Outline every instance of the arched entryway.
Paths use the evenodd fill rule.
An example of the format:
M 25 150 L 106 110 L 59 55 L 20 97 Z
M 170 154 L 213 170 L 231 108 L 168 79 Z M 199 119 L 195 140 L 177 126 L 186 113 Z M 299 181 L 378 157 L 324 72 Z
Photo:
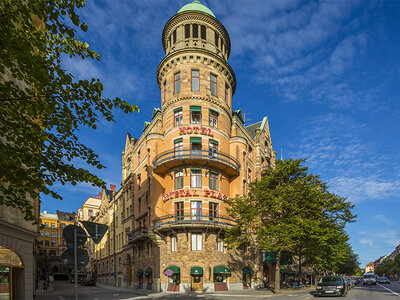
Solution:
M 143 289 L 143 275 L 144 273 L 142 269 L 139 269 L 136 273 L 136 274 L 138 278 L 138 289 Z
M 247 267 L 246 267 L 242 269 L 242 275 L 243 289 L 247 289 L 251 288 L 251 284 L 252 276 L 254 273 L 254 272 L 251 268 Z
M 14 250 L 10 248 L 0 244 L 0 292 L 1 296 L 5 299 L 17 299 L 17 275 L 24 267 L 23 261 L 19 254 Z
M 152 290 L 153 280 L 153 273 L 151 268 L 147 268 L 144 272 L 144 274 L 146 282 L 146 289 L 151 290 Z

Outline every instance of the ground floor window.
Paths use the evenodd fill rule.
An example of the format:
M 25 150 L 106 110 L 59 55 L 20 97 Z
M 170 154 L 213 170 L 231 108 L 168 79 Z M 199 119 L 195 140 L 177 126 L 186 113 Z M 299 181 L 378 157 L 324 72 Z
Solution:
M 224 274 L 214 274 L 214 282 L 217 283 L 226 283 L 226 275 Z
M 180 273 L 175 274 L 175 273 L 169 277 L 169 283 L 174 284 L 179 284 L 180 282 Z

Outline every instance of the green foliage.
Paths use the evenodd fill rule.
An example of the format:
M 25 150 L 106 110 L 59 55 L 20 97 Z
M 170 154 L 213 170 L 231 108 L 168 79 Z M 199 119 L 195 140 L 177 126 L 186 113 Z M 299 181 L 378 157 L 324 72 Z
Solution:
M 76 13 L 77 9 L 84 7 L 85 0 L 58 0 L 50 1 L 28 0 L 1 0 L 0 7 L 0 129 L 1 134 L 0 163 L 0 205 L 15 207 L 24 212 L 26 219 L 33 220 L 31 198 L 37 198 L 40 192 L 61 200 L 60 195 L 49 188 L 56 182 L 76 184 L 80 182 L 88 182 L 98 186 L 104 186 L 104 181 L 84 168 L 76 168 L 71 161 L 82 160 L 89 165 L 100 169 L 104 167 L 93 150 L 80 142 L 75 134 L 81 126 L 97 129 L 100 120 L 114 121 L 113 111 L 117 109 L 127 113 L 138 111 L 138 107 L 118 98 L 110 99 L 102 97 L 103 86 L 98 79 L 77 79 L 60 65 L 63 57 L 75 57 L 100 60 L 100 54 L 90 49 L 87 43 L 74 37 L 77 30 L 87 31 L 87 26 Z
M 337 268 L 337 272 L 340 274 L 349 275 L 349 276 L 354 275 L 358 275 L 362 271 L 361 270 L 359 266 L 358 255 L 353 252 L 352 248 L 348 245 L 346 255 L 340 263 Z
M 291 160 L 277 161 L 276 168 L 268 170 L 261 180 L 252 182 L 248 196 L 232 198 L 226 202 L 230 205 L 229 213 L 238 223 L 226 233 L 226 242 L 231 247 L 236 247 L 245 241 L 255 241 L 261 250 L 279 253 L 286 251 L 296 255 L 305 261 L 316 266 L 330 269 L 338 267 L 339 263 L 348 255 L 348 237 L 344 230 L 345 223 L 354 221 L 355 217 L 351 211 L 354 206 L 344 198 L 329 192 L 326 184 L 320 181 L 319 176 L 308 174 L 308 168 L 301 165 L 305 160 Z
M 400 274 L 400 254 L 397 254 L 394 258 L 393 260 L 389 259 L 384 260 L 383 262 L 379 264 L 379 266 L 375 269 L 375 273 L 380 276 L 384 275 L 383 274 L 387 275 L 391 275 Z

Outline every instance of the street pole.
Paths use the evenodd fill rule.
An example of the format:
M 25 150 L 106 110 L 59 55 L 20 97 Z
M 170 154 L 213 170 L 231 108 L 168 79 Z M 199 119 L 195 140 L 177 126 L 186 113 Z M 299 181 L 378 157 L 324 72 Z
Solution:
M 77 256 L 77 231 L 78 230 L 74 229 L 74 272 L 75 272 L 74 276 L 75 296 L 75 300 L 78 300 L 78 294 L 77 285 L 78 277 Z

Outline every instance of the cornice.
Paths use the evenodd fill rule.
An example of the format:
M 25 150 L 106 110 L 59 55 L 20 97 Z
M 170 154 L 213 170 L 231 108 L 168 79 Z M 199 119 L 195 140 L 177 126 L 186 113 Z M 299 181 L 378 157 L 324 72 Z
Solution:
M 162 78 L 159 77 L 165 75 L 172 67 L 178 64 L 185 63 L 189 63 L 198 62 L 198 58 L 200 58 L 200 61 L 205 64 L 212 65 L 222 73 L 226 75 L 226 74 L 230 74 L 227 77 L 230 82 L 232 89 L 232 98 L 234 94 L 236 89 L 236 79 L 235 74 L 232 68 L 227 61 L 224 60 L 212 52 L 208 50 L 202 49 L 185 48 L 174 52 L 169 54 L 162 60 L 158 66 L 157 71 L 157 82 L 161 90 Z M 189 56 L 193 55 L 193 57 Z

